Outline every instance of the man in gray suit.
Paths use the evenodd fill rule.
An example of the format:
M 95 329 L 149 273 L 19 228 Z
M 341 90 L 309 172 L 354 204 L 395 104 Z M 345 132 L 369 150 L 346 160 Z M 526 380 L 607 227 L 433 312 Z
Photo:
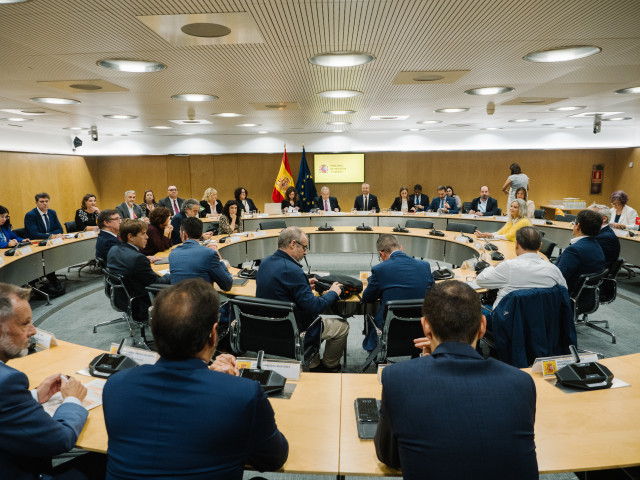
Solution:
M 122 219 L 126 218 L 135 219 L 142 218 L 143 214 L 140 206 L 136 204 L 136 193 L 133 189 L 125 192 L 124 197 L 125 201 L 116 207 L 118 213 Z

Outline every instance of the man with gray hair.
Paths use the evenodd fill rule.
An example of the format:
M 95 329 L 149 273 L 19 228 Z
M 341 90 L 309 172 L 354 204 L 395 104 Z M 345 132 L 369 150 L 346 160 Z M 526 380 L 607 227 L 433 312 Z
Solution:
M 313 343 L 321 334 L 321 339 L 326 341 L 323 362 L 318 356 L 311 361 L 311 371 L 340 372 L 340 358 L 345 348 L 350 325 L 338 318 L 326 318 L 322 319 L 323 329 L 319 325 L 311 331 L 307 330 L 316 317 L 337 301 L 341 292 L 341 286 L 336 281 L 322 297 L 314 296 L 312 289 L 318 281 L 314 278 L 307 279 L 300 262 L 308 250 L 308 238 L 299 227 L 289 227 L 282 230 L 278 239 L 278 250 L 272 255 L 262 261 L 258 270 L 256 297 L 281 301 L 294 302 L 300 311 L 297 317 L 300 331 L 306 331 L 305 343 Z
M 76 379 L 56 373 L 44 379 L 38 387 L 30 391 L 28 378 L 25 374 L 8 366 L 5 362 L 26 355 L 30 338 L 37 332 L 31 321 L 32 313 L 29 303 L 30 290 L 12 285 L 0 283 L 0 393 L 0 463 L 0 477 L 10 479 L 61 478 L 88 478 L 76 470 L 87 460 L 83 456 L 52 469 L 50 457 L 72 450 L 89 414 L 81 404 L 88 390 Z M 40 406 L 60 391 L 64 400 L 52 417 Z M 67 477 L 72 471 L 80 476 Z
M 329 188 L 326 186 L 321 187 L 321 196 L 316 199 L 316 209 L 327 212 L 330 211 L 340 212 L 340 208 L 336 197 L 331 197 Z
M 122 219 L 127 218 L 134 219 L 138 219 L 144 217 L 140 206 L 136 204 L 136 192 L 133 190 L 127 190 L 124 195 L 124 202 L 117 206 L 116 209 L 118 213 Z
M 191 198 L 183 202 L 181 212 L 171 218 L 171 224 L 173 228 L 171 235 L 172 246 L 182 243 L 180 235 L 180 229 L 182 221 L 186 218 L 193 217 L 198 217 L 201 206 L 199 200 Z M 212 235 L 208 232 L 202 236 L 208 238 Z
M 603 218 L 603 222 L 599 232 L 595 238 L 601 247 L 605 257 L 605 268 L 610 269 L 619 257 L 621 248 L 619 240 L 609 224 L 611 215 L 609 207 L 595 203 L 588 208 L 601 214 Z

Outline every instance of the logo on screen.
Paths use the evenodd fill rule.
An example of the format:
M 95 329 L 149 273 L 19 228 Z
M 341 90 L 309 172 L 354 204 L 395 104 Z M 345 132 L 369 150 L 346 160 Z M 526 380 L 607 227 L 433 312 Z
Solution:
M 324 164 L 321 164 L 319 168 L 320 173 L 324 173 L 324 174 L 328 173 L 329 168 L 328 165 Z

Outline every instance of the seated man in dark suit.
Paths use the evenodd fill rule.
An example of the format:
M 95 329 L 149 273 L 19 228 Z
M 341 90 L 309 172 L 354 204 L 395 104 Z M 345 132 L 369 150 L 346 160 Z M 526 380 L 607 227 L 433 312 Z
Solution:
M 414 187 L 414 194 L 410 197 L 413 201 L 414 209 L 417 212 L 425 211 L 429 205 L 429 196 L 422 194 L 422 185 L 416 184 Z
M 434 198 L 430 205 L 428 210 L 434 212 L 441 211 L 444 213 L 457 214 L 458 212 L 457 204 L 454 198 L 446 195 L 446 187 L 441 185 L 437 188 L 438 196 Z
M 148 318 L 148 308 L 152 305 L 146 291 L 146 286 L 156 283 L 170 283 L 170 274 L 160 277 L 152 270 L 149 259 L 139 251 L 146 246 L 147 238 L 147 225 L 141 220 L 124 219 L 120 225 L 121 244 L 113 247 L 109 251 L 107 258 L 107 266 L 113 273 L 124 276 L 124 283 L 130 295 L 137 298 L 133 303 L 132 311 L 134 319 L 145 322 Z M 123 292 L 118 290 L 116 298 L 116 305 L 123 310 L 127 309 L 128 301 Z
M 317 297 L 313 294 L 312 288 L 318 280 L 314 278 L 308 280 L 302 269 L 300 262 L 308 249 L 308 238 L 299 227 L 289 227 L 282 230 L 278 239 L 278 250 L 272 255 L 262 261 L 257 274 L 256 297 L 295 303 L 299 310 L 298 320 L 300 331 L 306 331 L 311 323 L 328 307 L 337 301 L 341 292 L 340 284 L 334 283 L 324 295 Z M 335 372 L 340 372 L 340 359 L 345 348 L 350 324 L 337 318 L 324 318 L 321 338 L 326 341 L 322 364 L 317 356 L 310 364 L 311 370 Z M 321 333 L 317 330 L 307 333 L 306 340 L 311 341 Z
M 380 211 L 377 198 L 375 195 L 370 194 L 370 185 L 367 183 L 362 183 L 362 195 L 358 195 L 355 199 L 354 204 L 354 209 L 361 211 L 371 211 L 375 209 L 376 213 Z
M 112 209 L 105 209 L 100 212 L 97 219 L 97 223 L 100 229 L 96 243 L 96 258 L 103 260 L 103 262 L 106 266 L 106 261 L 109 250 L 114 246 L 119 245 L 121 242 L 118 236 L 120 228 L 121 218 L 117 211 Z
M 116 207 L 116 209 L 121 218 L 137 219 L 143 217 L 142 209 L 141 209 L 140 205 L 136 204 L 136 191 L 130 190 L 125 192 L 124 197 L 125 201 Z
M 182 220 L 180 231 L 181 239 L 183 243 L 172 250 L 169 256 L 171 279 L 171 284 L 176 284 L 183 280 L 191 278 L 201 278 L 211 284 L 215 282 L 224 291 L 230 290 L 232 283 L 232 278 L 226 267 L 220 260 L 216 244 L 210 242 L 209 247 L 202 246 L 198 242 L 203 232 L 203 223 L 198 217 L 189 217 Z
M 386 303 L 390 300 L 405 300 L 423 298 L 427 290 L 435 283 L 428 262 L 415 259 L 403 253 L 402 248 L 395 236 L 388 234 L 384 234 L 379 237 L 376 244 L 376 249 L 382 262 L 373 267 L 371 275 L 368 280 L 368 284 L 362 295 L 362 301 L 366 303 L 376 302 L 380 298 L 380 308 L 374 319 L 376 326 L 381 329 L 384 322 L 383 314 Z M 372 351 L 377 345 L 376 330 L 368 325 L 368 331 L 363 343 L 363 348 L 368 351 Z
M 490 196 L 489 189 L 487 186 L 482 186 L 480 192 L 480 197 L 476 198 L 472 200 L 470 209 L 468 213 L 473 214 L 480 216 L 492 216 L 498 214 L 498 205 L 497 200 Z
M 451 280 L 436 285 L 428 291 L 424 301 L 422 322 L 425 338 L 417 339 L 415 344 L 423 349 L 423 357 L 387 366 L 382 373 L 382 399 L 377 433 L 374 441 L 378 458 L 389 467 L 401 468 L 404 480 L 429 478 L 440 479 L 512 479 L 527 480 L 539 479 L 534 439 L 536 392 L 534 382 L 529 374 L 491 358 L 485 360 L 475 350 L 476 343 L 484 334 L 486 326 L 478 294 L 465 283 Z
M 167 208 L 171 211 L 173 215 L 179 214 L 182 210 L 184 199 L 178 197 L 178 189 L 176 185 L 172 185 L 168 187 L 168 196 L 162 199 L 158 202 L 159 206 L 163 206 Z
M 182 210 L 178 214 L 173 216 L 171 220 L 171 224 L 173 227 L 171 234 L 171 241 L 172 245 L 177 245 L 181 243 L 180 228 L 182 222 L 185 218 L 194 217 L 198 217 L 201 205 L 197 199 L 188 199 L 183 203 Z M 210 231 L 209 236 L 210 238 Z
M 242 479 L 245 464 L 257 470 L 278 470 L 288 458 L 288 441 L 277 428 L 272 407 L 259 382 L 234 376 L 236 370 L 231 355 L 223 355 L 211 367 L 206 368 L 216 349 L 219 298 L 212 286 L 201 279 L 190 279 L 161 291 L 155 299 L 151 327 L 160 358 L 154 365 L 144 365 L 121 372 L 109 378 L 103 392 L 105 424 L 109 439 L 107 479 L 173 478 L 178 479 Z
M 44 379 L 38 387 L 30 390 L 27 375 L 6 365 L 9 360 L 27 355 L 30 339 L 36 332 L 31 320 L 32 313 L 29 301 L 31 290 L 0 282 L 0 393 L 0 473 L 2 479 L 21 480 L 44 478 L 87 478 L 91 470 L 86 468 L 93 463 L 93 470 L 97 475 L 100 463 L 104 472 L 104 461 L 99 461 L 102 455 L 94 454 L 83 455 L 52 469 L 51 457 L 67 452 L 73 448 L 89 414 L 81 404 L 88 391 L 76 378 L 70 377 L 61 378 L 61 373 L 57 373 Z M 52 418 L 40 405 L 48 400 L 59 391 L 64 399 Z
M 588 208 L 601 214 L 603 218 L 603 222 L 599 232 L 596 236 L 596 240 L 602 249 L 605 257 L 605 268 L 610 269 L 619 257 L 621 248 L 619 239 L 618 238 L 609 224 L 610 222 L 610 210 L 608 206 L 595 204 Z
M 605 268 L 605 256 L 595 237 L 599 232 L 603 222 L 602 217 L 599 213 L 591 210 L 582 210 L 577 215 L 573 229 L 573 236 L 568 247 L 564 249 L 556 263 L 567 283 L 567 287 L 571 296 L 577 293 L 578 279 L 582 274 L 594 274 L 602 272 Z
M 321 196 L 316 199 L 315 205 L 318 210 L 327 211 L 332 211 L 339 212 L 340 208 L 336 197 L 331 197 L 329 188 L 324 185 L 321 189 Z

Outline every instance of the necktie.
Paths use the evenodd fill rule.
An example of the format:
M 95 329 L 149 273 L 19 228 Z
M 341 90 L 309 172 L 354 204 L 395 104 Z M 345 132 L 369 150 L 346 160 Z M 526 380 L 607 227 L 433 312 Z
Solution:
M 177 204 L 177 202 L 174 198 L 172 201 L 173 203 L 174 213 L 177 214 L 179 213 L 179 210 Z
M 368 196 L 365 196 L 364 199 L 364 210 L 367 211 L 368 209 Z
M 134 208 L 132 206 L 131 210 L 132 216 L 133 219 L 137 219 L 137 216 L 136 216 Z
M 328 202 L 325 198 L 324 203 L 325 207 L 324 210 L 327 211 L 329 210 L 328 206 Z
M 440 208 L 444 208 L 444 201 L 445 200 L 441 199 L 440 204 Z
M 48 217 L 48 213 L 47 213 L 43 215 L 43 218 L 45 226 L 45 232 L 49 232 L 50 229 L 49 224 Z
M 415 202 L 413 202 L 417 205 L 421 204 L 420 203 L 420 197 L 418 196 L 415 197 Z

